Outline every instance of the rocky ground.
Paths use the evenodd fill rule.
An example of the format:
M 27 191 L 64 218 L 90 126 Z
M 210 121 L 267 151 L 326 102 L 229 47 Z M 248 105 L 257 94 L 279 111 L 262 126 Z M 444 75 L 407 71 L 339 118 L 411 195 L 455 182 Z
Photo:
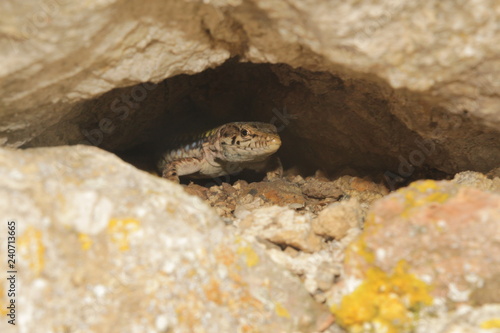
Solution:
M 421 180 L 391 193 L 385 185 L 349 175 L 330 180 L 319 172 L 314 176 L 304 178 L 298 175 L 290 174 L 279 180 L 248 183 L 241 179 L 232 184 L 208 185 L 202 186 L 192 183 L 184 187 L 185 191 L 201 198 L 216 210 L 233 232 L 254 237 L 261 243 L 274 261 L 300 277 L 305 287 L 318 302 L 328 304 L 332 311 L 331 315 L 323 318 L 320 331 L 338 331 L 338 326 L 328 326 L 336 322 L 349 331 L 356 332 L 363 328 L 377 332 L 402 332 L 412 329 L 417 332 L 428 332 L 429 327 L 442 327 L 437 332 L 453 332 L 458 327 L 464 332 L 474 332 L 489 325 L 494 329 L 499 307 L 482 305 L 500 303 L 500 296 L 497 292 L 500 261 L 494 254 L 500 252 L 500 178 L 494 176 L 495 170 L 489 177 L 475 172 L 458 173 L 451 181 Z M 453 310 L 463 314 L 462 323 L 458 325 Z M 425 316 L 417 320 L 424 311 Z M 383 286 L 389 290 L 379 290 Z
M 144 330 L 190 332 L 202 329 L 210 332 L 259 330 L 281 332 L 493 332 L 500 329 L 500 296 L 498 290 L 500 239 L 500 179 L 497 168 L 487 176 L 476 172 L 461 172 L 449 180 L 420 180 L 394 191 L 368 178 L 345 176 L 330 180 L 320 172 L 305 179 L 293 171 L 274 181 L 248 182 L 239 179 L 233 183 L 178 185 L 136 169 L 113 155 L 96 148 L 77 146 L 0 151 L 0 189 L 3 200 L 0 205 L 4 220 L 16 220 L 18 280 L 23 290 L 17 294 L 17 301 L 25 306 L 17 311 L 23 331 L 81 328 L 85 331 L 118 330 L 132 332 Z M 0 328 L 8 333 L 12 327 L 2 321 Z M 1 295 L 7 295 L 9 286 L 5 285 Z

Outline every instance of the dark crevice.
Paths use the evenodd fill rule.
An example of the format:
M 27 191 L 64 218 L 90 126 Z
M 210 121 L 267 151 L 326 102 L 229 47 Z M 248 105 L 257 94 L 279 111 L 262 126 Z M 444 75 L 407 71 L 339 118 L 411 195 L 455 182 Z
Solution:
M 125 160 L 144 170 L 155 172 L 155 151 L 171 137 L 208 129 L 230 121 L 260 121 L 276 124 L 283 143 L 278 153 L 285 168 L 306 176 L 320 169 L 331 177 L 347 174 L 359 176 L 370 176 L 377 180 L 392 183 L 392 188 L 404 185 L 413 180 L 424 178 L 439 179 L 448 178 L 453 173 L 467 169 L 486 172 L 500 163 L 499 132 L 483 127 L 472 119 L 470 114 L 450 115 L 444 110 L 423 101 L 418 95 L 405 91 L 396 91 L 379 80 L 346 77 L 326 72 L 314 72 L 281 64 L 262 64 L 242 63 L 234 58 L 219 67 L 193 75 L 177 75 L 158 84 L 144 83 L 132 87 L 115 89 L 95 99 L 76 105 L 66 118 L 32 140 L 26 147 L 81 143 L 92 144 L 116 153 Z M 421 103 L 421 115 L 415 115 L 415 108 L 404 113 L 405 105 Z M 246 177 L 253 180 L 260 178 L 243 174 L 230 177 L 235 180 Z

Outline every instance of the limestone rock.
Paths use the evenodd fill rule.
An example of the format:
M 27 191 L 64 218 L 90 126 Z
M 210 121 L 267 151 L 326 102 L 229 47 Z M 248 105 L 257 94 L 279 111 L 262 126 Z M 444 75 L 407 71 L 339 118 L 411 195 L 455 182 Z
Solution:
M 438 297 L 443 297 L 455 302 L 467 302 L 469 294 L 482 284 L 484 280 L 500 273 L 500 261 L 490 254 L 500 251 L 498 240 L 500 236 L 500 195 L 484 191 L 468 186 L 462 186 L 449 182 L 436 182 L 428 180 L 417 182 L 408 187 L 398 191 L 377 202 L 370 211 L 363 235 L 351 248 L 351 252 L 364 251 L 374 254 L 374 261 L 369 265 L 374 265 L 388 272 L 401 260 L 408 262 L 412 272 L 423 278 L 433 286 L 432 294 Z M 360 273 L 359 268 L 367 264 L 362 257 L 353 256 L 346 268 L 347 275 L 355 276 Z
M 500 156 L 499 69 L 500 41 L 499 12 L 496 0 L 467 0 L 463 6 L 432 0 L 423 5 L 407 0 L 398 1 L 382 0 L 363 3 L 353 0 L 340 3 L 321 0 L 231 0 L 203 1 L 151 0 L 146 4 L 142 1 L 93 0 L 84 2 L 60 0 L 19 2 L 7 0 L 0 2 L 3 19 L 0 24 L 0 144 L 12 147 L 60 145 L 86 142 L 110 149 L 124 149 L 136 143 L 141 134 L 167 109 L 169 114 L 180 108 L 184 111 L 192 106 L 218 119 L 227 114 L 240 118 L 250 116 L 280 123 L 290 131 L 290 151 L 330 171 L 346 165 L 398 172 L 404 179 L 413 174 L 414 168 L 427 167 L 449 173 L 467 170 L 486 172 L 498 166 Z M 174 82 L 159 82 L 180 74 L 194 74 L 221 64 L 232 57 L 254 63 L 283 64 L 264 66 L 268 75 L 243 76 L 238 71 L 234 81 L 226 71 L 216 82 L 202 76 L 196 86 L 182 75 Z M 223 81 L 232 86 L 231 99 L 224 100 Z M 242 94 L 247 86 L 261 92 L 259 96 Z M 264 86 L 264 81 L 273 81 L 274 86 Z M 184 100 L 191 104 L 180 107 Z M 213 103 L 224 107 L 212 108 Z
M 321 250 L 323 246 L 323 239 L 313 233 L 311 225 L 311 214 L 298 214 L 293 210 L 285 207 L 271 206 L 252 210 L 251 213 L 240 212 L 241 216 L 245 216 L 240 220 L 235 223 L 238 227 L 244 230 L 244 233 L 265 239 L 280 246 L 290 246 L 306 252 L 313 252 Z
M 500 176 L 495 177 L 492 179 L 490 179 L 481 173 L 469 171 L 466 171 L 456 174 L 452 181 L 462 186 L 466 186 L 486 191 L 491 191 L 500 193 Z
M 338 240 L 343 238 L 351 228 L 360 228 L 362 225 L 364 215 L 363 214 L 363 210 L 358 200 L 352 199 L 332 204 L 320 212 L 317 218 L 312 221 L 312 227 L 315 234 L 322 236 Z
M 344 193 L 339 189 L 338 185 L 332 182 L 324 181 L 314 178 L 310 179 L 302 185 L 302 189 L 303 193 L 309 197 L 320 199 L 327 198 L 331 197 L 337 199 Z
M 465 306 L 444 316 L 440 316 L 433 318 L 428 318 L 420 323 L 416 328 L 415 333 L 425 333 L 429 332 L 438 333 L 493 333 L 500 331 L 500 321 L 499 323 L 500 308 L 500 304 L 490 304 L 480 307 L 471 307 Z
M 347 293 L 336 310 L 339 320 L 351 328 L 364 324 L 371 325 L 391 317 L 394 322 L 383 324 L 389 328 L 397 328 L 402 332 L 408 332 L 408 323 L 420 315 L 415 313 L 430 306 L 435 308 L 424 313 L 438 312 L 442 315 L 461 306 L 490 302 L 499 303 L 500 299 L 494 299 L 495 293 L 490 293 L 489 297 L 484 297 L 484 292 L 496 286 L 491 280 L 500 275 L 500 259 L 495 255 L 500 249 L 500 194 L 473 187 L 472 174 L 458 175 L 454 181 L 418 181 L 375 202 L 369 212 L 365 227 L 360 237 L 347 248 L 343 278 L 330 295 L 329 302 L 339 303 L 338 293 Z M 378 314 L 362 315 L 365 310 L 380 306 L 386 304 L 383 311 Z M 475 184 L 484 189 L 484 179 L 477 174 Z M 466 182 L 456 181 L 468 177 L 470 181 Z M 378 304 L 369 304 L 375 298 Z M 388 293 L 384 299 L 382 290 Z M 418 326 L 417 321 L 409 326 Z M 374 297 L 377 289 L 381 293 Z
M 271 261 L 261 247 L 241 236 L 235 236 L 201 200 L 185 193 L 180 186 L 137 170 L 98 148 L 78 146 L 22 150 L 0 149 L 0 213 L 3 226 L 11 220 L 16 222 L 17 270 L 17 327 L 20 332 L 76 331 L 113 332 L 195 332 L 232 332 L 249 330 L 268 331 L 311 331 L 316 317 L 321 311 L 297 279 Z M 3 310 L 9 301 L 6 295 L 6 280 L 2 278 L 0 302 Z M 0 332 L 12 332 L 14 327 L 6 323 L 4 311 Z M 6 228 L 0 235 L 1 244 L 6 244 Z M 7 259 L 6 246 L 1 246 L 0 256 Z
M 100 137 L 107 137 L 108 146 L 114 146 L 108 142 L 116 139 L 116 135 L 110 136 L 114 130 L 136 133 L 137 121 L 133 115 L 142 112 L 152 117 L 158 112 L 158 108 L 145 108 L 144 103 L 149 97 L 164 94 L 148 81 L 157 83 L 165 78 L 179 73 L 196 72 L 221 63 L 231 55 L 226 49 L 214 46 L 202 26 L 201 20 L 205 15 L 218 17 L 219 13 L 209 6 L 193 2 L 178 1 L 126 2 L 93 0 L 85 3 L 62 0 L 44 1 L 28 1 L 20 5 L 13 1 L 1 2 L 0 8 L 6 19 L 0 23 L 0 57 L 2 65 L 0 70 L 1 110 L 1 142 L 10 146 L 20 146 L 55 125 L 64 126 L 64 141 L 77 143 L 90 138 L 101 141 Z M 113 92 L 105 105 L 89 105 L 82 102 L 114 89 L 133 85 L 139 83 L 145 83 L 131 89 Z M 86 114 L 76 124 L 70 120 L 90 110 L 100 115 Z M 193 17 L 198 15 L 200 24 L 193 24 Z M 49 140 L 53 142 L 62 139 L 56 137 Z

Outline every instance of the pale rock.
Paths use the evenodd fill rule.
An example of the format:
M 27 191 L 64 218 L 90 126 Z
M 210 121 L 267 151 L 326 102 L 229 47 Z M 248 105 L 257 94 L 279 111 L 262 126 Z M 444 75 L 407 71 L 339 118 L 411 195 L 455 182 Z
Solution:
M 439 333 L 496 333 L 500 331 L 498 324 L 498 318 L 500 318 L 500 304 L 490 304 L 477 307 L 461 307 L 454 311 L 450 311 L 449 313 L 429 316 L 419 322 L 415 329 L 415 333 L 429 333 L 427 332 Z M 488 326 L 488 323 L 494 322 L 496 319 L 497 323 L 495 326 L 495 324 Z
M 321 0 L 178 1 L 174 0 L 127 1 L 109 0 L 70 1 L 6 0 L 0 2 L 3 19 L 0 25 L 0 142 L 9 147 L 65 145 L 86 142 L 109 149 L 125 149 L 136 143 L 140 136 L 166 110 L 175 109 L 179 90 L 196 88 L 192 85 L 170 85 L 161 81 L 179 74 L 195 74 L 218 66 L 233 57 L 243 62 L 270 63 L 269 70 L 278 81 L 283 93 L 263 87 L 264 96 L 252 96 L 252 100 L 263 101 L 252 110 L 244 109 L 241 116 L 264 109 L 264 119 L 272 119 L 271 106 L 289 107 L 289 113 L 297 119 L 290 128 L 295 139 L 308 149 L 294 145 L 295 153 L 310 154 L 307 158 L 328 170 L 336 170 L 343 165 L 394 171 L 412 159 L 436 169 L 451 173 L 469 169 L 486 172 L 497 166 L 500 156 L 499 70 L 500 39 L 499 12 L 496 0 L 468 0 L 462 5 L 434 0 L 421 4 L 409 0 L 364 2 L 349 0 L 341 3 Z M 249 87 L 260 87 L 267 78 L 250 79 Z M 211 100 L 222 98 L 219 92 L 201 104 L 207 109 Z M 209 79 L 199 85 L 215 92 Z M 247 87 L 236 86 L 237 95 Z M 263 103 L 266 93 L 272 101 Z M 228 81 L 227 72 L 221 80 Z
M 354 228 L 360 228 L 362 224 L 364 214 L 361 205 L 357 199 L 350 199 L 331 204 L 319 213 L 317 218 L 312 221 L 312 227 L 315 234 L 325 237 L 339 240 L 346 236 L 349 229 Z
M 312 232 L 310 221 L 311 221 L 311 214 L 298 214 L 293 210 L 286 207 L 272 206 L 252 210 L 251 214 L 246 214 L 241 211 L 237 214 L 240 216 L 247 216 L 240 220 L 236 221 L 235 225 L 241 229 L 243 233 L 270 241 L 281 246 L 291 246 L 306 252 L 313 252 L 321 250 L 323 246 L 323 240 Z
M 65 331 L 106 332 L 234 332 L 252 329 L 260 331 L 310 331 L 316 326 L 315 319 L 324 311 L 312 299 L 298 279 L 274 263 L 259 245 L 227 228 L 217 215 L 201 200 L 184 192 L 181 186 L 137 170 L 111 154 L 94 147 L 77 146 L 20 150 L 0 149 L 0 217 L 3 225 L 12 220 L 16 222 L 16 301 L 17 309 L 16 326 L 8 324 L 5 315 L 7 299 L 7 279 L 0 283 L 2 309 L 1 332 L 52 332 Z M 7 227 L 0 234 L 0 243 L 7 244 Z M 1 246 L 0 257 L 7 258 L 7 246 Z
M 407 262 L 410 272 L 432 286 L 431 292 L 434 298 L 452 304 L 473 304 L 485 298 L 479 293 L 472 293 L 479 288 L 492 289 L 497 288 L 495 283 L 484 284 L 500 275 L 500 258 L 491 254 L 500 252 L 500 194 L 484 190 L 486 178 L 470 173 L 463 173 L 451 181 L 418 181 L 389 195 L 374 203 L 370 210 L 361 236 L 349 246 L 346 255 L 349 259 L 345 266 L 345 279 L 355 278 L 364 279 L 367 267 L 377 267 L 389 274 L 402 261 Z M 497 294 L 488 292 L 492 296 Z
M 461 186 L 466 186 L 488 191 L 496 192 L 500 193 L 500 177 L 495 177 L 494 179 L 490 179 L 482 173 L 470 171 L 466 171 L 455 174 L 453 181 Z

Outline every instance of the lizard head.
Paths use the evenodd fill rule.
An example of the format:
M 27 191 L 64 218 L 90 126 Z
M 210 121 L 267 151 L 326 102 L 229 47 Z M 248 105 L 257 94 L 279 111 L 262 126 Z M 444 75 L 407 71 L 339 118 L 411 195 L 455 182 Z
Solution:
M 259 122 L 233 122 L 222 126 L 219 133 L 221 150 L 226 160 L 230 162 L 258 162 L 266 159 L 277 151 L 281 145 L 281 141 L 275 126 L 271 124 Z

